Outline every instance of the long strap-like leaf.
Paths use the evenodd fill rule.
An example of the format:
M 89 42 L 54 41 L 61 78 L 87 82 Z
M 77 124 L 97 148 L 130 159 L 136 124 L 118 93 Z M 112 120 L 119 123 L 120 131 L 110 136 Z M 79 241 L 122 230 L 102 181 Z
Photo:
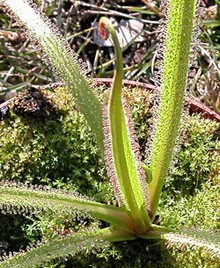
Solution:
M 52 240 L 35 248 L 33 248 L 23 253 L 18 254 L 11 258 L 0 263 L 0 268 L 33 268 L 40 265 L 44 264 L 49 261 L 56 258 L 64 258 L 69 256 L 73 256 L 79 253 L 95 251 L 99 248 L 102 248 L 106 245 L 107 241 L 118 241 L 131 240 L 135 238 L 135 237 L 128 233 L 119 229 L 109 228 L 105 229 L 87 232 L 86 231 L 67 236 L 65 238 Z
M 99 27 L 100 32 L 104 38 L 107 38 L 110 32 L 113 41 L 116 57 L 116 65 L 111 93 L 109 101 L 108 109 L 105 113 L 104 127 L 105 129 L 105 150 L 108 169 L 108 173 L 114 188 L 116 196 L 125 203 L 126 208 L 131 212 L 131 215 L 137 228 L 137 232 L 145 232 L 149 226 L 150 222 L 147 209 L 148 205 L 147 187 L 146 182 L 145 175 L 142 169 L 140 159 L 138 153 L 139 148 L 135 140 L 135 135 L 131 115 L 129 115 L 129 110 L 125 103 L 123 103 L 122 94 L 123 64 L 122 54 L 116 32 L 109 19 L 105 18 L 100 18 Z
M 76 209 L 87 212 L 92 216 L 110 223 L 114 226 L 120 226 L 122 229 L 129 230 L 131 233 L 134 228 L 133 225 L 132 220 L 128 213 L 125 209 L 92 201 L 91 201 L 76 194 L 65 192 L 67 193 L 63 193 L 58 191 L 50 191 L 35 189 L 28 188 L 24 186 L 15 186 L 5 183 L 7 184 L 0 185 L 0 209 L 5 212 L 26 214 L 31 212 L 34 213 L 38 213 L 41 211 L 52 211 L 56 213 L 65 213 L 65 212 L 69 214 L 73 213 Z
M 89 80 L 85 75 L 84 67 L 80 64 L 76 54 L 70 48 L 68 43 L 61 35 L 55 25 L 53 25 L 47 17 L 38 10 L 31 0 L 1 0 L 2 3 L 7 6 L 10 10 L 25 28 L 29 32 L 32 39 L 38 43 L 40 48 L 39 51 L 46 62 L 52 66 L 54 71 L 65 83 L 70 90 L 74 97 L 75 101 L 84 115 L 96 138 L 99 145 L 103 151 L 103 143 L 102 116 L 101 105 L 91 89 Z
M 169 246 L 176 246 L 180 248 L 181 247 L 188 246 L 191 248 L 195 247 L 193 248 L 197 249 L 202 248 L 209 252 L 211 256 L 216 256 L 220 259 L 220 232 L 218 231 L 209 230 L 189 229 L 185 229 L 183 230 L 177 231 L 173 233 L 171 232 L 163 235 L 162 238 L 164 238 L 167 242 Z
M 155 127 L 155 133 L 153 140 L 152 149 L 150 153 L 150 170 L 152 174 L 152 180 L 149 185 L 151 208 L 154 217 L 158 205 L 159 199 L 163 184 L 171 159 L 173 153 L 173 149 L 177 136 L 186 84 L 189 61 L 190 47 L 197 0 L 170 0 L 164 2 L 167 6 L 167 17 L 165 33 L 165 40 L 163 46 L 164 51 L 163 56 L 164 60 L 163 65 L 163 71 L 161 79 L 161 93 L 157 119 Z

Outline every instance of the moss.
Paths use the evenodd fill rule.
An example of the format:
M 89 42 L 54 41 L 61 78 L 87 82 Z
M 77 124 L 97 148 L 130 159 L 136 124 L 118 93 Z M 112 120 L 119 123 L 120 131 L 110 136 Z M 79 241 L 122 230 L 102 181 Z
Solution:
M 173 196 L 187 196 L 195 194 L 202 186 L 204 182 L 215 183 L 220 169 L 220 154 L 219 156 L 220 141 L 219 137 L 220 133 L 219 125 L 215 121 L 211 121 L 207 119 L 202 119 L 197 115 L 192 116 L 186 116 L 182 124 L 186 126 L 182 144 L 175 161 L 176 163 L 171 170 L 171 174 L 167 180 L 166 186 L 166 192 L 168 191 Z
M 66 187 L 69 189 L 73 189 L 93 197 L 98 192 L 100 192 L 100 183 L 105 181 L 105 170 L 101 159 L 99 150 L 94 141 L 90 130 L 82 116 L 71 101 L 71 97 L 63 93 L 63 89 L 59 89 L 53 96 L 53 100 L 57 106 L 62 108 L 57 116 L 52 115 L 45 120 L 34 116 L 25 116 L 25 113 L 21 116 L 16 116 L 11 109 L 11 115 L 0 126 L 1 130 L 0 145 L 1 149 L 0 156 L 0 166 L 1 170 L 0 179 L 14 180 L 36 184 L 41 184 L 56 187 Z

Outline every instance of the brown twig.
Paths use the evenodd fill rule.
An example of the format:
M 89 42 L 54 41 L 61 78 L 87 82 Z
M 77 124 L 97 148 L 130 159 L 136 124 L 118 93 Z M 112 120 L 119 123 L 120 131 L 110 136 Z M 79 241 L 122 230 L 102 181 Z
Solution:
M 185 97 L 185 106 L 189 107 L 190 114 L 191 113 L 200 113 L 203 118 L 207 118 L 213 120 L 214 120 L 219 123 L 220 123 L 220 115 L 215 112 L 202 103 L 198 101 L 194 98 Z M 123 80 L 123 85 L 126 86 L 134 87 L 138 87 L 155 92 L 159 92 L 158 88 L 150 84 L 143 83 L 129 80 Z M 112 85 L 112 79 L 110 78 L 93 78 L 93 84 L 96 85 L 100 85 L 104 84 L 108 86 Z M 52 83 L 45 86 L 33 86 L 42 90 L 43 90 L 47 88 L 52 88 L 54 89 L 58 87 L 63 85 L 63 83 Z M 0 105 L 0 109 L 10 104 L 14 99 L 13 97 L 12 99 L 8 100 Z

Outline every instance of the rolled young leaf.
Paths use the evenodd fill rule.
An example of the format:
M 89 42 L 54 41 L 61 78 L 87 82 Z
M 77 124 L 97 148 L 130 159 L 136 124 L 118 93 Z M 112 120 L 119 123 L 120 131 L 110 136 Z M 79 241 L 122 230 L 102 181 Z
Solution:
M 141 165 L 139 151 L 139 147 L 135 139 L 136 139 L 131 116 L 129 113 L 129 109 L 125 101 L 122 97 L 123 62 L 121 49 L 119 43 L 115 29 L 109 19 L 103 17 L 100 19 L 99 26 L 99 30 L 104 39 L 107 39 L 110 33 L 113 41 L 116 57 L 116 64 L 112 87 L 107 110 L 104 110 L 104 123 L 105 143 L 104 142 L 108 173 L 114 188 L 115 194 L 120 202 L 124 203 L 126 207 L 130 212 L 136 227 L 136 233 L 145 233 L 150 225 L 150 219 L 148 213 L 148 197 L 147 186 L 144 172 Z

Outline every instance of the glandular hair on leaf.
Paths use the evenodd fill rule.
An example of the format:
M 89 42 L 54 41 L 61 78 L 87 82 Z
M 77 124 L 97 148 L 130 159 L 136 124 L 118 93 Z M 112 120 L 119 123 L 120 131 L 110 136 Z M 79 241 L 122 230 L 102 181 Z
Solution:
M 142 193 L 144 202 L 143 204 L 145 212 L 150 211 L 149 202 L 149 196 L 147 186 L 145 173 L 142 167 L 140 152 L 140 147 L 137 141 L 137 137 L 134 129 L 134 125 L 131 113 L 130 112 L 130 108 L 126 99 L 123 95 L 122 102 L 123 108 L 126 120 L 127 131 L 129 136 L 130 143 L 132 150 L 132 154 L 134 161 L 135 159 L 136 170 L 138 173 L 138 177 L 141 188 Z M 107 171 L 109 177 L 116 197 L 120 206 L 124 203 L 123 196 L 121 192 L 120 187 L 118 184 L 117 174 L 116 173 L 113 154 L 112 145 L 109 114 L 107 105 L 103 105 L 103 123 L 104 135 L 105 139 L 104 141 L 105 155 Z
M 144 198 L 145 204 L 144 202 L 144 207 L 145 211 L 150 211 L 149 193 L 148 191 L 146 179 L 146 175 L 142 167 L 141 157 L 140 152 L 140 145 L 139 145 L 137 136 L 135 132 L 133 119 L 130 111 L 131 111 L 128 103 L 125 97 L 123 95 L 123 108 L 125 112 L 125 116 L 127 121 L 127 130 L 129 134 L 131 145 L 132 149 L 133 157 L 135 161 L 137 169 L 139 181 Z
M 110 123 L 108 113 L 108 107 L 107 105 L 103 103 L 102 105 L 103 121 L 104 141 L 104 155 L 106 163 L 107 173 L 111 183 L 116 198 L 119 205 L 120 206 L 122 206 L 124 204 L 122 194 L 120 188 L 118 184 L 117 177 L 114 165 L 113 157 L 112 152 L 112 145 L 111 138 Z
M 154 98 L 153 113 L 153 121 L 152 128 L 150 132 L 149 141 L 145 150 L 146 152 L 146 162 L 148 166 L 151 162 L 150 156 L 152 149 L 152 144 L 155 136 L 157 123 L 158 113 L 160 108 L 161 98 L 161 91 L 164 86 L 164 81 L 167 77 L 163 77 L 164 69 L 164 58 L 166 51 L 166 47 L 165 42 L 166 44 L 167 33 L 169 10 L 168 8 L 169 4 L 169 0 L 161 0 L 160 11 L 161 16 L 160 23 L 158 29 L 159 33 L 157 39 L 158 41 L 155 54 L 156 56 L 154 75 L 153 80 L 158 89 L 158 92 L 156 92 Z M 191 45 L 189 57 L 190 58 L 189 63 L 188 73 L 187 77 L 185 95 L 187 96 L 191 90 L 188 90 L 191 84 L 193 84 L 193 78 L 195 77 L 190 77 L 190 68 L 196 65 L 196 61 L 198 49 L 199 40 L 198 39 L 198 35 L 200 31 L 199 29 L 201 26 L 201 18 L 202 8 L 198 6 L 200 1 L 198 1 L 197 6 L 196 13 L 196 17 L 194 20 L 193 31 L 191 41 Z M 178 139 L 183 135 L 180 130 L 178 133 L 177 143 L 173 151 L 178 152 L 179 145 Z M 185 109 L 185 114 L 188 114 L 187 109 Z M 185 119 L 181 119 L 182 122 Z M 174 157 L 176 154 L 174 152 Z
M 66 215 L 70 214 L 74 217 L 79 217 L 79 215 L 87 218 L 91 218 L 86 209 L 82 207 L 78 207 L 77 199 L 81 202 L 91 201 L 91 199 L 82 197 L 80 194 L 56 189 L 49 189 L 41 186 L 31 185 L 29 187 L 20 183 L 12 182 L 5 182 L 1 181 L 0 184 L 1 199 L 0 202 L 0 210 L 2 214 L 10 214 L 26 216 L 31 214 L 40 215 L 45 213 L 66 214 Z

